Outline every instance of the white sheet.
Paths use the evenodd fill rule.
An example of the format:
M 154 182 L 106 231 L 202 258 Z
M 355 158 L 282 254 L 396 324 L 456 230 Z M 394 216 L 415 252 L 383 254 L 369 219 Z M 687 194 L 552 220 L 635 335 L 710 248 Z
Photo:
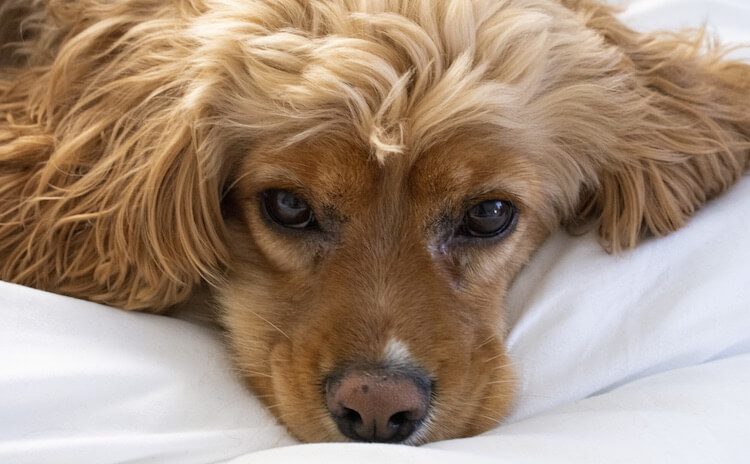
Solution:
M 43 463 L 74 463 L 139 461 L 149 456 L 154 462 L 199 463 L 219 461 L 252 450 L 293 443 L 284 430 L 236 380 L 217 336 L 204 328 L 171 318 L 115 310 L 103 306 L 0 282 L 0 463 L 34 462 Z
M 546 243 L 514 285 L 509 301 L 510 317 L 516 322 L 509 338 L 509 350 L 522 380 L 517 408 L 509 422 L 479 437 L 430 444 L 420 448 L 362 444 L 297 445 L 235 378 L 218 339 L 211 331 L 179 320 L 126 312 L 0 282 L 0 463 L 156 462 L 160 463 L 249 462 L 359 463 L 408 460 L 413 463 L 494 462 L 627 462 L 634 463 L 747 462 L 750 451 L 750 252 L 750 178 L 745 180 L 699 213 L 687 228 L 668 237 L 650 241 L 618 257 L 603 253 L 592 235 L 574 238 L 559 232 Z M 623 16 L 639 28 L 695 26 L 706 21 L 728 41 L 750 40 L 750 3 L 743 1 L 642 0 L 635 3 Z

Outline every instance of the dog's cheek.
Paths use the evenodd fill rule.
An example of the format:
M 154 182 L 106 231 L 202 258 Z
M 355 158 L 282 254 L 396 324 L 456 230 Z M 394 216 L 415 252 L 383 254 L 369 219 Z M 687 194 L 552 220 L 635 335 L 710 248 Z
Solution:
M 495 426 L 509 413 L 515 390 L 516 380 L 504 346 L 504 334 L 506 330 L 501 315 L 500 306 L 494 306 L 495 311 L 482 311 L 481 307 L 467 305 L 462 309 L 470 311 L 473 319 L 472 335 L 467 342 L 460 340 L 453 340 L 451 350 L 466 354 L 466 359 L 459 362 L 447 363 L 440 372 L 442 387 L 438 392 L 439 405 L 435 422 L 439 423 L 438 429 L 449 430 L 450 434 L 436 438 L 441 439 L 471 436 L 485 431 Z M 485 296 L 484 303 L 501 304 L 502 299 Z
M 276 396 L 273 379 L 272 358 L 278 347 L 282 347 L 289 342 L 296 314 L 303 313 L 305 309 L 299 296 L 306 293 L 305 288 L 298 288 L 294 283 L 294 279 L 281 279 L 261 266 L 238 266 L 231 272 L 224 286 L 215 290 L 216 300 L 220 308 L 221 322 L 226 330 L 227 338 L 239 373 L 257 396 L 276 414 L 275 405 L 280 401 Z
M 466 436 L 472 436 L 486 431 L 498 425 L 509 413 L 514 401 L 517 384 L 517 380 L 503 343 L 500 339 L 496 339 L 491 343 L 486 345 L 475 355 L 474 365 L 478 376 L 486 375 L 485 383 L 479 384 L 474 393 L 476 400 L 473 411 L 471 411 L 471 420 L 467 421 Z
M 238 370 L 252 390 L 274 415 L 297 438 L 304 441 L 329 441 L 335 436 L 335 424 L 326 424 L 327 415 L 319 392 L 317 360 L 320 342 L 309 320 L 313 312 L 310 307 L 311 295 L 316 279 L 308 273 L 278 270 L 259 250 L 253 238 L 236 234 L 234 259 L 224 286 L 216 290 L 217 299 L 222 311 L 222 318 Z
M 285 342 L 277 345 L 271 353 L 271 379 L 275 401 L 272 411 L 276 416 L 296 438 L 304 442 L 316 442 L 339 441 L 343 439 L 337 431 L 322 400 L 322 385 L 316 380 L 320 378 L 318 366 L 318 349 L 298 350 L 292 342 Z M 308 380 L 300 382 L 300 378 Z
M 311 313 L 317 313 L 311 309 L 307 314 L 299 314 L 293 326 L 289 328 L 289 338 L 275 345 L 270 354 L 270 375 L 276 406 L 272 411 L 296 438 L 304 442 L 323 442 L 347 440 L 338 430 L 324 402 L 325 383 L 324 374 L 331 371 L 336 365 L 335 350 L 341 348 L 340 337 L 336 335 L 336 321 L 328 321 Z
M 461 345 L 459 340 L 454 341 L 454 352 L 470 352 L 471 358 L 461 366 L 449 365 L 442 371 L 443 385 L 447 384 L 439 403 L 444 406 L 435 420 L 443 428 L 453 429 L 453 435 L 434 437 L 430 439 L 440 439 L 474 435 L 488 430 L 497 425 L 509 412 L 512 406 L 516 384 L 516 379 L 504 345 L 508 328 L 505 323 L 505 296 L 516 275 L 549 233 L 549 229 L 540 218 L 529 215 L 519 223 L 515 232 L 504 241 L 493 246 L 481 246 L 464 248 L 460 259 L 463 264 L 455 273 L 460 275 L 460 285 L 457 290 L 458 304 L 453 305 L 459 310 L 454 317 L 464 319 L 474 341 L 472 346 Z
M 263 323 L 261 316 L 249 301 L 247 296 L 223 288 L 216 296 L 221 309 L 222 323 L 226 330 L 226 335 L 237 370 L 252 390 L 265 404 L 273 404 L 272 389 L 270 378 L 270 366 L 268 358 L 268 351 L 270 347 L 278 339 L 278 335 L 268 323 Z

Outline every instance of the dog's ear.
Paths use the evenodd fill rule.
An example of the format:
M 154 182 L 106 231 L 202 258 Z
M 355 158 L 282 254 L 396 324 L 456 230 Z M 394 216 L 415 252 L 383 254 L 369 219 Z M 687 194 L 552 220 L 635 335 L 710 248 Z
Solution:
M 724 59 L 724 52 L 706 41 L 702 32 L 671 34 L 640 34 L 624 26 L 609 8 L 588 0 L 563 0 L 564 4 L 578 13 L 582 21 L 600 34 L 608 45 L 617 47 L 623 53 L 622 70 L 633 84 L 630 90 L 643 104 L 621 107 L 619 139 L 611 144 L 612 149 L 598 168 L 598 179 L 585 189 L 577 222 L 583 216 L 599 221 L 600 233 L 607 247 L 613 251 L 634 246 L 644 235 L 665 235 L 683 226 L 694 211 L 710 198 L 726 189 L 740 177 L 747 166 L 750 155 L 750 65 Z
M 0 114 L 6 113 L 0 124 L 0 205 L 5 205 L 0 211 L 0 278 L 130 309 L 159 310 L 184 300 L 199 281 L 219 279 L 225 257 L 220 203 L 224 156 L 210 126 L 199 123 L 208 116 L 186 94 L 197 81 L 182 55 L 189 49 L 171 30 L 167 19 L 135 26 L 138 18 L 129 11 L 110 11 L 101 22 L 87 29 L 86 14 L 72 15 L 71 24 L 59 24 L 61 30 L 83 30 L 63 44 L 53 62 L 26 69 L 0 83 Z

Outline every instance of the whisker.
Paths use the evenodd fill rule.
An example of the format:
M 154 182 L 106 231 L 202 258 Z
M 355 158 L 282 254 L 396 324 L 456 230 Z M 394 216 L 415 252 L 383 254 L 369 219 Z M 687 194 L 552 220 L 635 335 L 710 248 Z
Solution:
M 485 360 L 485 362 L 490 362 L 496 359 L 500 358 L 504 356 L 507 356 L 507 354 L 503 352 L 501 352 Z M 507 364 L 504 364 L 504 365 L 500 367 L 507 367 Z
M 486 385 L 508 384 L 515 384 L 515 381 L 511 379 L 499 379 L 501 380 L 497 380 L 489 382 Z
M 272 375 L 265 373 L 240 369 L 240 371 L 244 376 L 249 377 L 255 377 L 272 378 Z
M 290 341 L 292 341 L 291 337 L 290 337 L 280 328 L 267 319 L 262 316 L 257 312 L 256 311 L 248 310 L 251 314 L 257 317 L 268 324 L 276 330 Z
M 499 370 L 513 369 L 513 364 L 511 363 L 506 363 L 492 368 L 491 372 L 493 372 Z
M 489 337 L 480 344 L 474 348 L 474 350 L 478 350 L 480 349 L 492 341 L 495 337 L 496 336 L 492 335 Z
M 480 398 L 477 400 L 483 401 L 483 400 L 504 399 L 509 399 L 513 396 L 511 395 L 505 395 L 499 394 L 501 395 L 497 395 L 485 396 Z

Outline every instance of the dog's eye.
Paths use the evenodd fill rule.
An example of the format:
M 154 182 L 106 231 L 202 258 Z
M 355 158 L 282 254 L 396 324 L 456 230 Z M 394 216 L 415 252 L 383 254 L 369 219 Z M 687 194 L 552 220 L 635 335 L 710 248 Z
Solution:
M 262 199 L 263 207 L 268 216 L 275 222 L 285 227 L 295 229 L 302 229 L 310 227 L 315 224 L 315 217 L 312 210 L 308 204 L 290 191 L 274 189 L 263 192 Z
M 466 212 L 459 230 L 459 234 L 474 237 L 485 238 L 498 236 L 509 230 L 515 222 L 517 214 L 517 209 L 510 201 L 492 200 L 483 201 L 469 208 Z

